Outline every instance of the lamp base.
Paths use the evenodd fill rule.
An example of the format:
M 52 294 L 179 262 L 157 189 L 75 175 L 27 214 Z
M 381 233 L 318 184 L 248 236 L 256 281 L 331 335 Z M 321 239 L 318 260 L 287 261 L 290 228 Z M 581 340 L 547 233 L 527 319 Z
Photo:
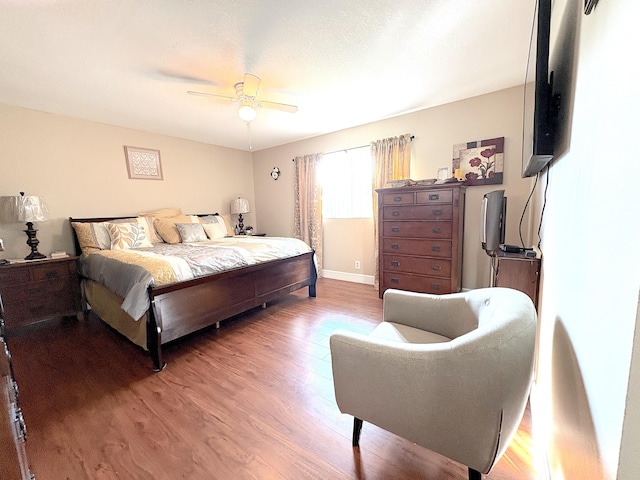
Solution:
M 245 234 L 244 226 L 243 221 L 242 213 L 240 213 L 239 216 L 238 221 L 239 219 L 238 230 L 238 234 L 243 235 Z
M 25 260 L 34 260 L 46 258 L 46 256 L 37 251 L 37 246 L 39 242 L 36 236 L 37 230 L 33 228 L 33 222 L 27 222 L 26 224 L 27 228 L 24 232 L 26 233 L 28 238 L 26 242 L 31 249 L 31 253 L 25 257 Z

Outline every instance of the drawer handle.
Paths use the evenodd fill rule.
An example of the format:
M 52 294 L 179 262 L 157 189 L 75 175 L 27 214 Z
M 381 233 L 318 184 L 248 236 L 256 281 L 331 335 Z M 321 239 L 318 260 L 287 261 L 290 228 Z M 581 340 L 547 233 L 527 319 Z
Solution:
M 436 264 L 435 264 L 431 266 L 431 269 L 435 271 L 439 271 L 441 270 L 441 266 Z
M 391 246 L 392 249 L 398 249 L 400 248 L 399 244 L 395 243 L 392 243 Z
M 400 227 L 394 226 L 396 227 L 392 227 L 391 230 L 393 232 L 400 232 Z
M 439 252 L 441 251 L 441 247 L 435 245 L 431 247 L 431 251 L 435 252 Z
M 399 279 L 395 278 L 391 278 L 390 282 L 394 284 L 399 284 Z
M 396 216 L 396 217 L 400 215 L 400 212 L 398 211 L 393 211 L 392 214 L 392 216 Z
M 439 216 L 443 214 L 443 211 L 440 209 L 435 209 L 437 210 L 433 210 L 433 214 L 436 216 Z
M 440 285 L 438 284 L 431 284 L 431 289 L 436 290 L 440 290 Z
M 433 233 L 441 233 L 441 228 L 437 227 L 434 227 L 432 230 Z
M 393 200 L 395 201 L 393 202 L 400 202 L 402 201 L 402 197 L 400 196 L 395 196 Z
M 31 296 L 40 294 L 42 292 L 42 288 L 40 287 L 34 287 L 36 288 L 31 288 L 27 289 L 27 293 Z
M 429 200 L 438 200 L 439 198 L 439 194 L 429 194 Z
M 46 279 L 48 280 L 57 279 L 59 278 L 59 274 L 57 271 L 53 270 L 52 271 L 48 271 L 46 274 Z
M 400 262 L 398 261 L 391 261 L 391 266 L 395 267 L 399 267 L 400 266 Z

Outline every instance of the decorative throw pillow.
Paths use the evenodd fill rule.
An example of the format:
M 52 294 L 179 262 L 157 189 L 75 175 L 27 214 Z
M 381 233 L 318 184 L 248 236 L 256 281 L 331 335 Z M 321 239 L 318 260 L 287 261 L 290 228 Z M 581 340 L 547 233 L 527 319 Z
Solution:
M 224 223 L 225 222 L 227 233 L 227 235 L 232 236 L 235 234 L 234 230 L 231 225 L 230 216 L 229 214 L 223 214 L 219 216 L 223 219 Z
M 143 225 L 137 222 L 130 223 L 107 223 L 107 228 L 111 237 L 111 249 L 115 250 L 120 249 L 141 248 L 153 246 L 147 236 Z
M 199 218 L 196 216 L 191 216 L 184 215 L 168 218 L 156 218 L 154 222 L 155 229 L 163 240 L 167 243 L 172 244 L 176 244 L 181 242 L 181 237 L 175 225 L 179 223 L 199 223 Z
M 216 239 L 223 238 L 227 236 L 227 232 L 224 223 L 220 224 L 216 223 L 203 224 L 204 230 L 209 239 Z
M 87 255 L 101 249 L 95 237 L 90 223 L 78 222 L 71 222 L 72 227 L 74 228 L 79 245 L 83 254 Z
M 178 223 L 175 225 L 180 235 L 181 239 L 183 243 L 198 242 L 207 241 L 207 236 L 204 229 L 202 224 L 198 223 Z
M 154 221 L 155 221 L 154 217 L 148 216 L 142 216 L 137 218 L 137 222 L 144 226 L 146 232 L 150 242 L 153 243 L 162 243 L 163 239 L 158 235 L 154 226 Z

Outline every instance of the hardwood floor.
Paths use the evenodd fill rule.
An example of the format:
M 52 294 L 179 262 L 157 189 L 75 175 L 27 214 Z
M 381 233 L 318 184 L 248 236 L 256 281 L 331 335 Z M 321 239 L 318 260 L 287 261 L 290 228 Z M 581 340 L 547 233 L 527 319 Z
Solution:
M 209 329 L 169 345 L 163 350 L 168 366 L 161 373 L 153 373 L 149 356 L 94 317 L 82 321 L 54 320 L 34 326 L 8 339 L 28 431 L 26 448 L 32 472 L 38 480 L 83 479 L 423 479 L 467 479 L 467 468 L 365 422 L 359 450 L 351 447 L 352 417 L 340 414 L 334 400 L 328 336 L 338 328 L 368 333 L 381 319 L 382 303 L 373 287 L 320 278 L 317 299 L 308 298 L 306 289 L 222 323 L 219 330 Z M 509 451 L 485 480 L 530 480 L 536 478 L 531 453 L 529 410 Z

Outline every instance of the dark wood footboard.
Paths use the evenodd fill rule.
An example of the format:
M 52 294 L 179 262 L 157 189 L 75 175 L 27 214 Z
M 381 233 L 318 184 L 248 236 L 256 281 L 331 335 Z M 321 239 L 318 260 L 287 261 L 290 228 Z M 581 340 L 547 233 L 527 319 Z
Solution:
M 308 285 L 310 297 L 316 297 L 316 270 L 312 251 L 298 256 L 269 262 L 232 270 L 217 274 L 204 276 L 191 280 L 149 290 L 151 308 L 148 316 L 147 335 L 148 349 L 152 357 L 154 369 L 161 370 L 165 365 L 162 358 L 162 345 L 176 339 L 263 304 Z

